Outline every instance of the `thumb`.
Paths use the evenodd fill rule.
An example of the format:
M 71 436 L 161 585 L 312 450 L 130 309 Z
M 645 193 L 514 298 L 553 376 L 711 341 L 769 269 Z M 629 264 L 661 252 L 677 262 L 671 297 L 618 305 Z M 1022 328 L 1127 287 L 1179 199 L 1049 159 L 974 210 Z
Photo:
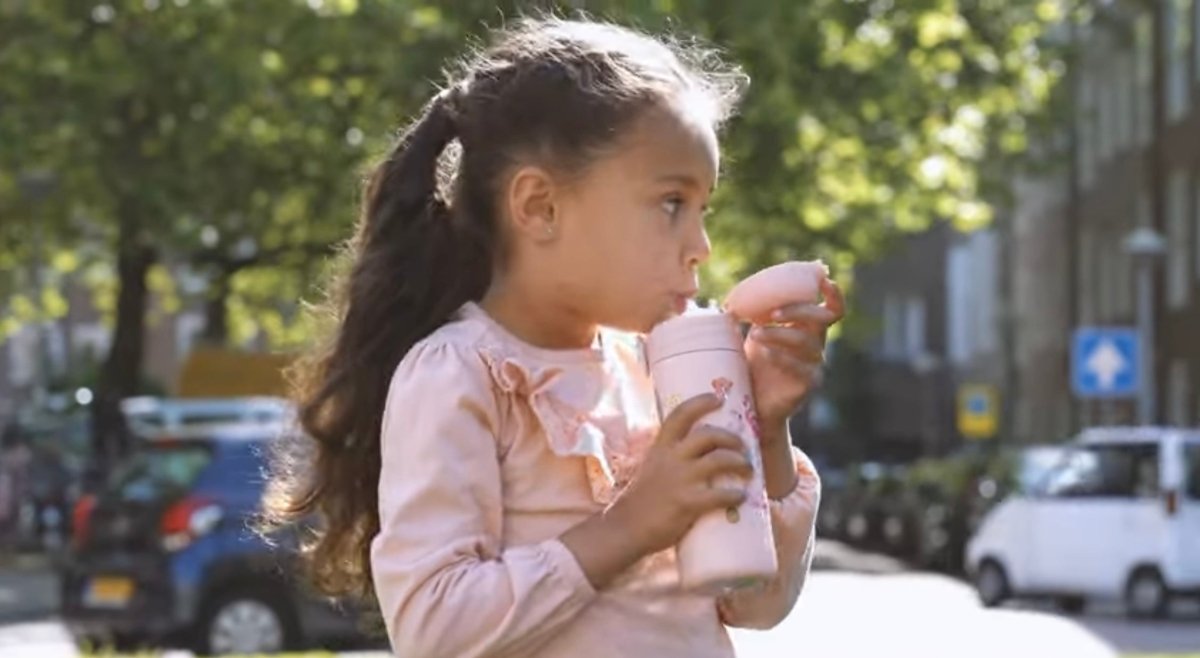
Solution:
M 712 393 L 707 393 L 686 400 L 668 414 L 662 425 L 659 435 L 660 439 L 675 441 L 688 434 L 699 420 L 722 407 L 724 403 L 723 399 Z

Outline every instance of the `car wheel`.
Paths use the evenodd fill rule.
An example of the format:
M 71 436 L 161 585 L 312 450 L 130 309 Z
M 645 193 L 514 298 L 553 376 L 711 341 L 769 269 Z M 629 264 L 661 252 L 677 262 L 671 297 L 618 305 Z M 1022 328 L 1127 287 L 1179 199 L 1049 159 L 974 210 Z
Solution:
M 266 585 L 229 590 L 216 596 L 204 609 L 196 630 L 196 649 L 202 655 L 227 655 L 272 654 L 295 648 L 299 639 L 299 629 L 291 603 L 277 590 Z
M 1125 591 L 1125 604 L 1127 615 L 1133 618 L 1160 618 L 1165 617 L 1168 611 L 1170 600 L 1170 593 L 1157 569 L 1149 567 L 1144 567 L 1135 570 L 1128 580 Z
M 981 602 L 985 607 L 994 607 L 1002 603 L 1011 596 L 1009 581 L 1003 567 L 996 560 L 988 559 L 981 563 L 975 576 L 975 586 Z
M 1055 599 L 1055 604 L 1059 611 L 1066 614 L 1073 615 L 1079 615 L 1085 611 L 1087 603 L 1085 598 L 1080 596 L 1063 596 Z

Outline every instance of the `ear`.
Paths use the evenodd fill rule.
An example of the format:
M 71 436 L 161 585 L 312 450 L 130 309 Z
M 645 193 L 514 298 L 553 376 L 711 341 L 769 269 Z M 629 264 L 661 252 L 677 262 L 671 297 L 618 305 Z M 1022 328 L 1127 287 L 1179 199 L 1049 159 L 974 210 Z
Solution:
M 555 200 L 556 188 L 554 179 L 546 170 L 535 166 L 524 166 L 519 169 L 512 178 L 507 190 L 506 199 L 508 214 L 513 229 L 517 235 L 539 243 L 551 241 L 557 236 L 560 228 L 555 216 Z

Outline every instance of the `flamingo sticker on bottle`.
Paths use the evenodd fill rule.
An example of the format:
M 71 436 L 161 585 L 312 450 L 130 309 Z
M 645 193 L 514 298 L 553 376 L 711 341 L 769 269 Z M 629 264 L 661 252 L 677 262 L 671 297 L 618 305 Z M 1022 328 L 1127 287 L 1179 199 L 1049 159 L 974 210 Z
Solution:
M 783 263 L 758 272 L 736 285 L 719 309 L 703 309 L 693 305 L 684 314 L 660 324 L 651 331 L 646 342 L 646 353 L 662 418 L 683 401 L 706 393 L 714 393 L 726 400 L 722 408 L 699 421 L 734 433 L 742 438 L 755 471 L 751 481 L 744 482 L 748 497 L 742 505 L 707 514 L 697 521 L 676 547 L 682 587 L 711 595 L 761 585 L 776 574 L 777 564 L 759 444 L 759 430 L 748 367 L 743 347 L 742 323 L 767 323 L 773 310 L 786 305 L 819 302 L 821 282 L 828 276 L 828 268 L 819 261 Z

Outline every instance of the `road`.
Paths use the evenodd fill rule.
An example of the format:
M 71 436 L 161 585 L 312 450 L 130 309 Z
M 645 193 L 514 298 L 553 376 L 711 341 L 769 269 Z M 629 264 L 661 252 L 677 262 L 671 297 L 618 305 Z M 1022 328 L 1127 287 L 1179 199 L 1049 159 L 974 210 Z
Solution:
M 943 576 L 908 572 L 888 558 L 861 553 L 827 542 L 820 547 L 816 567 L 793 614 L 780 627 L 764 632 L 734 630 L 733 635 L 739 658 L 783 658 L 817 656 L 824 658 L 944 658 L 1025 658 L 1039 656 L 1069 656 L 1073 658 L 1111 658 L 1127 653 L 1174 653 L 1200 650 L 1200 609 L 1181 607 L 1170 622 L 1130 622 L 1111 606 L 1092 606 L 1087 614 L 1076 618 L 1060 616 L 1040 605 L 1020 604 L 999 610 L 982 609 L 968 585 Z M 0 625 L 0 656 L 7 658 L 77 658 L 77 654 L 63 626 L 52 618 L 45 617 Z M 0 612 L 3 601 L 25 598 L 0 579 Z M 189 658 L 188 652 L 167 651 L 162 658 Z M 343 654 L 343 656 L 386 656 L 382 653 Z M 30 578 L 10 580 L 28 586 Z

